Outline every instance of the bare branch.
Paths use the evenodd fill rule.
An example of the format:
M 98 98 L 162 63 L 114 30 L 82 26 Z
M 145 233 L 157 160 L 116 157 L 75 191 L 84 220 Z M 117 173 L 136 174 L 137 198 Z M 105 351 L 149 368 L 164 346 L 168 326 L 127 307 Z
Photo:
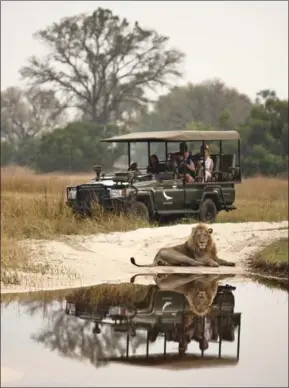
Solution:
M 50 131 L 64 121 L 65 115 L 64 111 L 66 107 L 56 98 L 55 93 L 49 90 L 42 90 L 38 88 L 30 88 L 26 90 L 22 90 L 16 87 L 11 87 L 1 92 L 1 128 L 4 136 L 11 140 L 22 140 L 30 137 L 34 137 L 48 131 Z
M 141 28 L 136 21 L 132 27 L 125 18 L 121 20 L 109 10 L 100 8 L 89 15 L 79 15 L 63 19 L 47 28 L 36 33 L 36 38 L 46 45 L 50 52 L 42 59 L 34 57 L 30 58 L 28 64 L 20 70 L 23 78 L 32 81 L 33 85 L 42 85 L 46 84 L 63 92 L 73 106 L 80 106 L 84 111 L 89 112 L 92 120 L 106 123 L 113 117 L 117 117 L 122 114 L 121 107 L 124 101 L 137 100 L 137 96 L 134 92 L 135 89 L 142 89 L 144 94 L 146 89 L 154 89 L 159 85 L 168 85 L 177 77 L 181 76 L 179 66 L 183 59 L 183 54 L 175 50 L 167 49 L 168 38 L 160 35 L 155 31 Z M 141 104 L 145 103 L 143 98 Z

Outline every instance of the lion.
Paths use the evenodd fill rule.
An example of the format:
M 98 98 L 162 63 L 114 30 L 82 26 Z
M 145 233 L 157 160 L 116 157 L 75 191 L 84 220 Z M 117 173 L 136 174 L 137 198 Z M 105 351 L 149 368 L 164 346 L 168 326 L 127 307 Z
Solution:
M 217 267 L 221 265 L 226 266 L 235 266 L 235 263 L 220 259 L 217 255 L 217 251 L 215 243 L 212 237 L 213 229 L 203 223 L 199 223 L 196 227 L 192 228 L 191 234 L 185 243 L 176 246 L 165 248 L 161 248 L 157 253 L 151 265 L 140 265 L 136 264 L 135 259 L 131 257 L 131 263 L 139 267 L 169 266 L 200 266 Z

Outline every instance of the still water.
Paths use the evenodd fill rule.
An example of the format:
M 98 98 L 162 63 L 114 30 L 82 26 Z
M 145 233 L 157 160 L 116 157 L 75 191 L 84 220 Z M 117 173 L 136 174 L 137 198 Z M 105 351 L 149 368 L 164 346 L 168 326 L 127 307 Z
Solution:
M 251 282 L 240 282 L 237 278 L 215 279 L 195 277 L 184 275 L 169 275 L 163 279 L 143 281 L 141 276 L 136 279 L 134 284 L 128 284 L 129 280 L 114 286 L 99 285 L 83 289 L 21 295 L 3 295 L 1 305 L 1 386 L 11 387 L 62 386 L 114 386 L 221 387 L 288 387 L 288 292 Z M 225 285 L 232 287 L 221 288 Z

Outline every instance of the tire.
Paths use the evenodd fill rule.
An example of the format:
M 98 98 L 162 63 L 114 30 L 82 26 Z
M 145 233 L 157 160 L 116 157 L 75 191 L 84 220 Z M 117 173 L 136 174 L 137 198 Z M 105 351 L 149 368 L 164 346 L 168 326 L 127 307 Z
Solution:
M 149 220 L 150 216 L 149 215 L 149 211 L 146 205 L 142 202 L 138 201 L 134 201 L 131 205 L 129 211 L 130 209 L 130 213 L 137 217 L 142 218 L 146 220 Z
M 215 202 L 212 199 L 208 198 L 204 200 L 200 207 L 199 214 L 199 220 L 202 222 L 208 223 L 212 223 L 215 222 L 218 213 Z

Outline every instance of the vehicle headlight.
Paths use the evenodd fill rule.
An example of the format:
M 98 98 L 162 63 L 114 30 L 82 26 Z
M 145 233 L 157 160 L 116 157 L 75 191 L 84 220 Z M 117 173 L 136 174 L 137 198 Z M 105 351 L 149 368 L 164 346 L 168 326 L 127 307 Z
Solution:
M 76 199 L 76 189 L 70 189 L 70 191 L 68 193 L 68 200 L 72 200 Z
M 127 188 L 123 189 L 110 189 L 110 197 L 113 198 L 122 198 L 126 197 L 130 194 L 135 192 L 135 190 L 131 188 Z
M 117 198 L 124 197 L 125 195 L 125 190 L 121 190 L 111 189 L 110 192 L 110 197 L 113 198 Z

